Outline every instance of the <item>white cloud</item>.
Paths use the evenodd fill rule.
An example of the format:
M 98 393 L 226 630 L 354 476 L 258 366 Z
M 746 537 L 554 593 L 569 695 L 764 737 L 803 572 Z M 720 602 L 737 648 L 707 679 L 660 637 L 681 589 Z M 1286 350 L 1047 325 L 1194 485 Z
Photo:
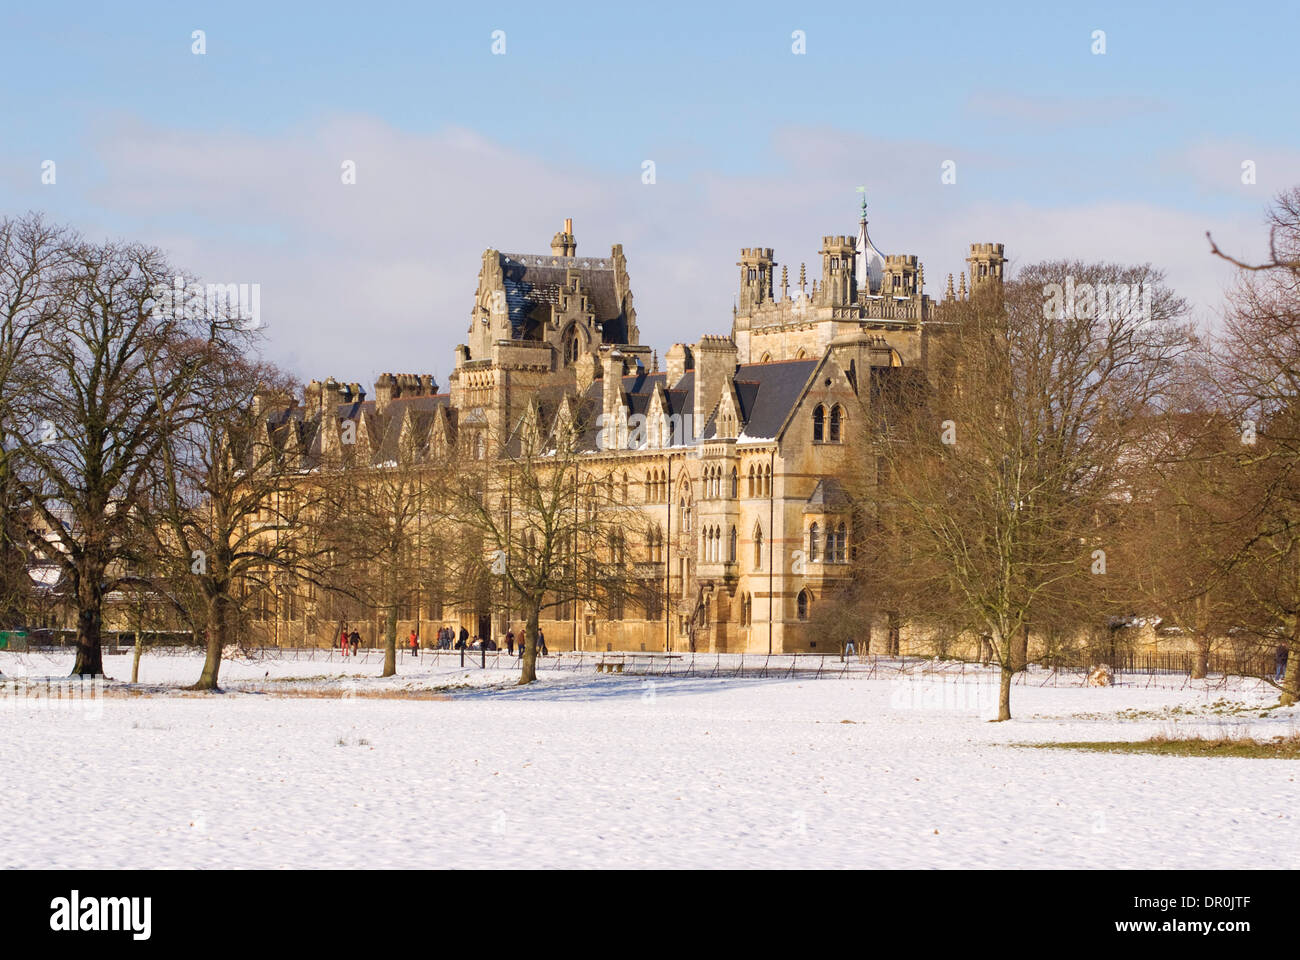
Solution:
M 1166 269 L 1173 286 L 1205 309 L 1217 303 L 1230 271 L 1208 255 L 1204 231 L 1247 255 L 1262 248 L 1262 225 L 1135 202 L 1059 207 L 996 203 L 979 189 L 977 172 L 1003 160 L 936 143 L 882 140 L 823 129 L 789 128 L 759 150 L 773 150 L 782 168 L 766 176 L 698 175 L 681 182 L 671 162 L 659 164 L 655 186 L 640 183 L 640 158 L 629 159 L 626 175 L 559 168 L 461 128 L 415 134 L 360 116 L 342 116 L 267 138 L 221 131 L 197 134 L 118 123 L 98 147 L 106 175 L 95 197 L 106 214 L 151 225 L 144 238 L 173 252 L 178 263 L 213 280 L 259 282 L 270 336 L 267 353 L 303 376 L 371 382 L 379 371 L 436 372 L 443 384 L 452 365 L 452 347 L 464 337 L 483 248 L 542 253 L 564 217 L 573 217 L 581 255 L 605 254 L 613 241 L 625 244 L 643 338 L 663 352 L 673 341 L 729 330 L 741 246 L 773 246 L 795 282 L 801 259 L 819 277 L 818 248 L 823 234 L 856 233 L 857 184 L 869 186 L 872 236 L 887 251 L 920 254 L 931 295 L 941 296 L 947 272 L 961 271 L 969 242 L 997 240 L 1020 262 L 1059 257 L 1151 262 Z M 966 172 L 959 188 L 940 185 L 939 164 L 950 157 Z M 357 162 L 356 186 L 340 183 L 342 161 Z

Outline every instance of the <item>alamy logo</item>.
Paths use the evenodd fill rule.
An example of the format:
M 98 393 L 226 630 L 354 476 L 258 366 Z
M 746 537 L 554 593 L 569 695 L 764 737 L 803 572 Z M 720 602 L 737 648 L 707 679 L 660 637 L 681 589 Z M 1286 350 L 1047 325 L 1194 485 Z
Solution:
M 97 932 L 112 931 L 130 931 L 136 941 L 149 940 L 151 933 L 151 897 L 92 897 L 82 898 L 77 890 L 72 890 L 70 897 L 56 897 L 51 902 L 50 930 L 61 932 L 73 932 L 84 931 Z
M 1117 320 L 1126 319 L 1150 320 L 1152 315 L 1152 293 L 1150 285 L 1141 283 L 1127 284 L 1122 283 L 1106 284 L 1076 283 L 1073 276 L 1066 276 L 1064 284 L 1050 283 L 1043 286 L 1043 317 L 1048 320 L 1079 319 Z
M 153 316 L 162 319 L 194 319 L 214 321 L 238 320 L 246 330 L 258 329 L 261 325 L 260 296 L 260 283 L 186 283 L 184 277 L 176 276 L 171 285 L 159 284 L 153 290 L 154 305 Z

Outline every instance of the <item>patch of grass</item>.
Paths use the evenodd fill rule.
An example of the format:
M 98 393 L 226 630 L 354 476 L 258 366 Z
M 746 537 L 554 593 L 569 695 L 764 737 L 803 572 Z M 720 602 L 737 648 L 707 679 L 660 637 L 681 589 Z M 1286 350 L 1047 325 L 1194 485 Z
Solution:
M 1247 737 L 1170 737 L 1162 735 L 1139 741 L 1085 741 L 1027 744 L 1026 746 L 1043 749 L 1066 749 L 1108 753 L 1152 754 L 1168 756 L 1282 759 L 1300 760 L 1300 734 L 1291 734 L 1263 740 Z

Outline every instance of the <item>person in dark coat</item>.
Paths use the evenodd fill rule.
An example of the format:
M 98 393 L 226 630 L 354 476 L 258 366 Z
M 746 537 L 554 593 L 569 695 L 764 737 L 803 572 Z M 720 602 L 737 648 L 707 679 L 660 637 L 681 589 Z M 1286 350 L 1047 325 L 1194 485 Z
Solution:
M 537 646 L 541 656 L 546 656 L 549 654 L 544 635 L 544 631 L 539 627 L 537 634 Z
M 514 655 L 514 646 L 515 642 L 514 638 L 514 634 L 512 630 L 508 630 L 506 636 L 507 651 L 509 655 Z
M 361 640 L 359 633 L 354 629 L 350 635 L 350 642 L 352 655 L 356 657 Z

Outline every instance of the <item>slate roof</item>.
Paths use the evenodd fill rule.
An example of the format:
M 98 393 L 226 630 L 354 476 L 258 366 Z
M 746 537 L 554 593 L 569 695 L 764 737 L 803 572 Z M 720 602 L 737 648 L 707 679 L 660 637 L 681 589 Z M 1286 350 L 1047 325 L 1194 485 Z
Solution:
M 583 290 L 596 320 L 602 326 L 603 340 L 608 343 L 626 343 L 627 321 L 616 287 L 613 260 L 606 259 L 507 254 L 503 253 L 499 255 L 503 275 L 507 306 L 513 337 L 522 338 L 526 330 L 549 319 L 559 299 L 559 292 L 566 284 L 569 270 L 577 270 Z
M 740 407 L 741 429 L 742 438 L 761 439 L 774 439 L 798 400 L 820 360 L 804 359 L 738 365 L 733 376 Z M 710 417 L 701 434 L 703 440 L 717 437 L 716 409 L 710 412 Z

